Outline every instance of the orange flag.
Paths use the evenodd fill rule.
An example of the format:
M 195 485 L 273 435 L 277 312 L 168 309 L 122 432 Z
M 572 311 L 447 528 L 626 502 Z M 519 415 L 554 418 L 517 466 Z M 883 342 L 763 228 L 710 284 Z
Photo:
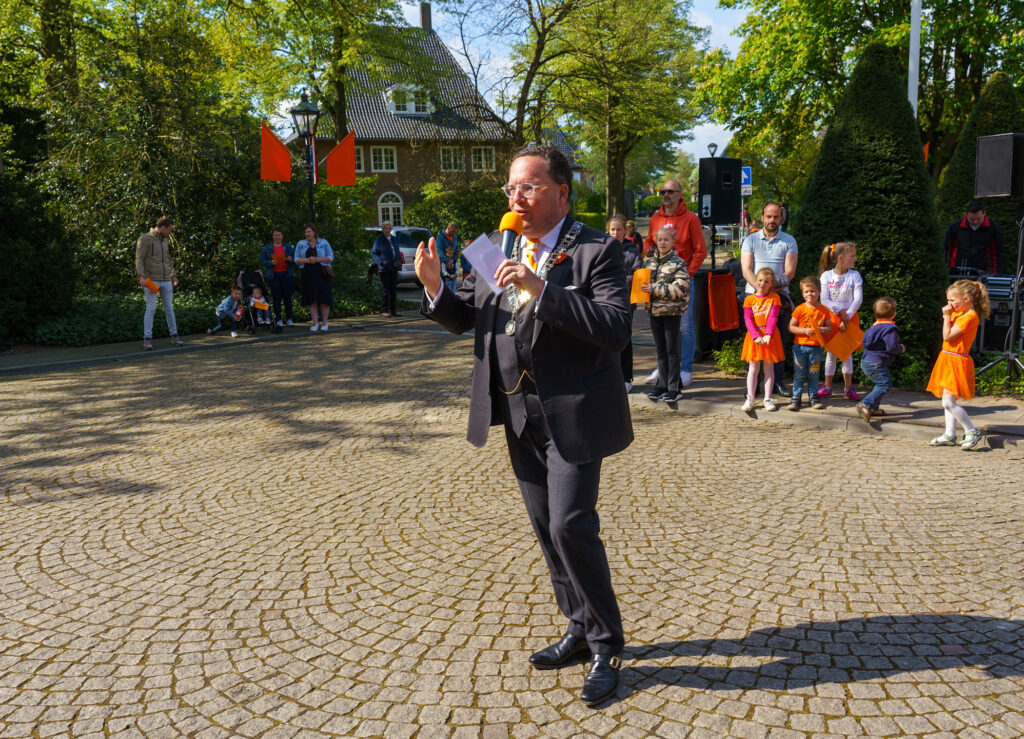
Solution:
M 923 154 L 925 162 L 927 162 L 929 157 L 930 142 L 926 142 L 923 147 Z
M 260 176 L 262 180 L 285 182 L 291 182 L 291 157 L 289 151 L 265 123 L 261 121 L 261 153 Z
M 324 161 L 326 173 L 326 185 L 339 185 L 354 186 L 356 182 L 355 159 L 355 144 L 354 131 L 350 131 L 345 137 L 327 156 Z

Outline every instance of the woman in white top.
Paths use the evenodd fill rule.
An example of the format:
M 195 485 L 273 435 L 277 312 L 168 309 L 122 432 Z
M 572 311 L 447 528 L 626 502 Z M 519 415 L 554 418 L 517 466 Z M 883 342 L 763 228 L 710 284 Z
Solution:
M 858 323 L 857 312 L 863 301 L 863 280 L 859 272 L 853 268 L 856 260 L 856 245 L 852 242 L 839 242 L 825 247 L 819 265 L 821 288 L 821 303 L 839 317 L 839 331 L 845 331 L 850 323 Z M 826 353 L 824 381 L 817 394 L 820 399 L 831 395 L 831 384 L 837 368 L 837 357 L 831 352 Z M 842 369 L 846 399 L 860 402 L 861 398 L 853 386 L 853 358 L 852 354 L 842 361 Z

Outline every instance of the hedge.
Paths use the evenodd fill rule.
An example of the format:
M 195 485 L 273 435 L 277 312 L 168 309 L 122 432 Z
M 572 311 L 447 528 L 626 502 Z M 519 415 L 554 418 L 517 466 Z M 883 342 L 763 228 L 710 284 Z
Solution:
M 795 221 L 800 253 L 797 280 L 808 274 L 819 275 L 818 262 L 825 245 L 844 240 L 857 242 L 857 267 L 864 279 L 864 299 L 860 314 L 862 327 L 873 323 L 872 303 L 880 295 L 891 295 L 898 303 L 897 321 L 908 351 L 894 363 L 894 380 L 903 387 L 919 387 L 927 377 L 928 360 L 939 347 L 940 320 L 946 282 L 930 176 L 925 167 L 916 121 L 906 97 L 905 86 L 893 51 L 877 43 L 865 48 L 829 124 Z

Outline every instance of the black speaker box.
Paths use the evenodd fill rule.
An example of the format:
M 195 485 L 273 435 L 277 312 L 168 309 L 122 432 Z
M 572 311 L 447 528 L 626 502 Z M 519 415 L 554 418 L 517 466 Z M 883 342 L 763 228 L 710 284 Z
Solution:
M 741 186 L 742 172 L 742 160 L 738 159 L 720 157 L 718 158 L 700 158 L 699 166 L 697 214 L 703 223 L 712 224 L 730 224 L 739 222 L 742 208 Z
M 975 197 L 1024 197 L 1024 133 L 1017 132 L 978 137 L 977 142 Z

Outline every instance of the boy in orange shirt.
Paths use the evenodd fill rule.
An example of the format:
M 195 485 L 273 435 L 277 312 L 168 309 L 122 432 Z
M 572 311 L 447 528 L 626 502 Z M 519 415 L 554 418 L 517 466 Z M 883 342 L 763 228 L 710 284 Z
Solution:
M 794 338 L 793 351 L 794 373 L 791 401 L 787 410 L 799 411 L 801 407 L 801 397 L 806 383 L 811 407 L 817 409 L 824 408 L 823 404 L 817 393 L 819 382 L 819 370 L 824 353 L 823 335 L 832 331 L 832 313 L 820 303 L 821 284 L 818 278 L 808 275 L 799 282 L 804 300 L 794 311 L 791 318 L 789 329 Z

